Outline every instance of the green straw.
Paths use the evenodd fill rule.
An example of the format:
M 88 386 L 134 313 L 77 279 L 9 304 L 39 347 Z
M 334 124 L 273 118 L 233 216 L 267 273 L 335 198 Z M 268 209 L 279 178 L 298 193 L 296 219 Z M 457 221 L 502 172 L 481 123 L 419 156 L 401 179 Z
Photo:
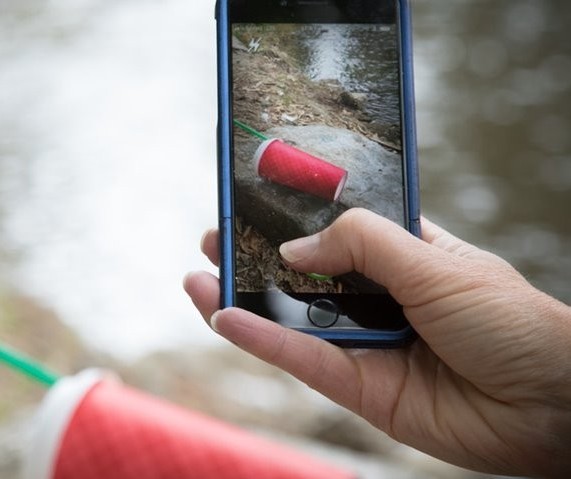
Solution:
M 59 377 L 58 375 L 50 371 L 40 364 L 18 352 L 8 347 L 0 342 L 0 362 L 3 362 L 13 369 L 31 378 L 45 386 L 51 387 L 58 381 Z
M 269 139 L 269 138 L 265 136 L 251 127 L 239 121 L 234 119 L 233 122 L 234 124 L 242 129 L 248 133 L 260 139 L 265 141 Z
M 318 274 L 316 273 L 306 273 L 307 276 L 315 280 L 325 282 L 325 281 L 329 281 L 333 279 L 331 276 Z

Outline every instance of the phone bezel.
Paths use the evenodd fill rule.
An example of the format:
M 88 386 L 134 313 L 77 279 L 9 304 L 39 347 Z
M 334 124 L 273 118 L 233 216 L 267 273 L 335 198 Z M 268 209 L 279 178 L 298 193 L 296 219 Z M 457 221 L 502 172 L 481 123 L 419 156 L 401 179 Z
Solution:
M 230 0 L 218 0 L 216 6 L 218 70 L 218 115 L 217 138 L 219 179 L 218 184 L 219 207 L 221 308 L 236 306 L 234 243 L 234 193 L 232 153 L 233 149 L 231 55 L 231 41 Z M 414 235 L 420 237 L 420 219 L 419 186 L 417 160 L 412 48 L 411 14 L 408 0 L 396 0 L 398 33 L 401 51 L 400 60 L 401 101 L 402 119 L 403 172 L 405 192 L 404 202 L 407 228 Z M 295 328 L 344 347 L 400 347 L 411 342 L 415 336 L 414 330 L 408 325 L 398 330 L 358 329 L 329 329 Z M 277 16 L 274 19 L 289 22 L 296 19 L 294 11 L 291 19 Z M 249 22 L 262 21 L 262 18 L 249 18 Z M 249 0 L 252 5 L 257 0 Z M 252 11 L 260 12 L 260 8 Z

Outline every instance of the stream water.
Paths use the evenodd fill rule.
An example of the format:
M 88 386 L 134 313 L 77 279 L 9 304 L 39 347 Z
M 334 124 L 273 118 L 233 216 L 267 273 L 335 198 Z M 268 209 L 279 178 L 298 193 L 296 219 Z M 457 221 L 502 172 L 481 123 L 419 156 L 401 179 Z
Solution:
M 299 39 L 305 53 L 303 60 L 306 73 L 312 80 L 336 80 L 349 92 L 366 95 L 365 109 L 379 122 L 396 126 L 400 120 L 400 109 L 398 81 L 398 57 L 396 52 L 397 36 L 395 27 L 362 25 L 340 25 L 333 24 L 303 29 Z
M 215 122 L 216 86 L 213 6 L 180 0 L 107 2 L 98 0 L 64 1 L 6 0 L 0 6 L 0 290 L 14 289 L 39 300 L 75 329 L 91 345 L 129 359 L 157 348 L 218 341 L 191 306 L 180 284 L 186 270 L 210 268 L 197 249 L 203 229 L 216 224 Z
M 213 8 L 210 2 L 131 0 L 108 2 L 100 0 L 4 0 L 0 6 L 0 288 L 15 290 L 39 299 L 95 346 L 129 358 L 157 348 L 218 341 L 203 324 L 182 291 L 180 280 L 185 270 L 209 267 L 197 251 L 202 229 L 216 224 L 215 121 L 216 103 L 215 44 Z M 571 3 L 561 0 L 456 0 L 413 0 L 418 127 L 423 213 L 467 240 L 494 251 L 511 261 L 534 283 L 565 301 L 571 302 L 571 90 Z M 346 58 L 355 58 L 348 44 Z

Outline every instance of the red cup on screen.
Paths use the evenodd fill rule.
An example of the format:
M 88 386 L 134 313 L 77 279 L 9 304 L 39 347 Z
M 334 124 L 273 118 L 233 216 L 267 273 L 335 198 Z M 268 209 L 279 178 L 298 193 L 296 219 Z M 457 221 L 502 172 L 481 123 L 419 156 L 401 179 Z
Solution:
M 346 479 L 355 478 L 352 474 L 288 448 L 260 438 L 217 420 L 182 408 L 124 385 L 116 377 L 94 370 L 87 370 L 75 376 L 63 378 L 51 389 L 41 406 L 34 424 L 36 428 L 24 465 L 24 479 L 231 479 Z
M 279 139 L 268 139 L 261 144 L 254 155 L 254 162 L 258 175 L 272 181 L 306 193 L 314 195 L 330 201 L 336 201 L 339 197 L 347 180 L 348 172 L 344 169 L 292 146 Z

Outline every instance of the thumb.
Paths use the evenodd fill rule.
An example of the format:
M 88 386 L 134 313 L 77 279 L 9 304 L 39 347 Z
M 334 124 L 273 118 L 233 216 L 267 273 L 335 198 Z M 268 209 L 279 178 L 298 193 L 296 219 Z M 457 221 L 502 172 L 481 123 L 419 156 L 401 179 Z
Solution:
M 280 248 L 280 252 L 285 261 L 292 267 L 301 272 L 314 272 L 333 276 L 356 271 L 388 289 L 392 296 L 403 306 L 414 306 L 432 301 L 434 295 L 446 294 L 446 283 L 451 289 L 458 286 L 457 280 L 464 268 L 459 266 L 461 258 L 414 236 L 401 227 L 389 220 L 364 209 L 352 209 L 342 215 L 329 227 L 317 234 L 285 243 Z

